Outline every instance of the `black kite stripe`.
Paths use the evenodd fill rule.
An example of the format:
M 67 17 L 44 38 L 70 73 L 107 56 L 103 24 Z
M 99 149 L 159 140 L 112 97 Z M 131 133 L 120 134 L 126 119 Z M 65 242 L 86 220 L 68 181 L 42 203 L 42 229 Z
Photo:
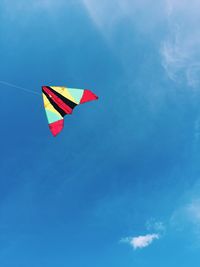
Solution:
M 66 114 L 66 112 L 61 109 L 53 100 L 54 99 L 50 98 L 48 94 L 42 89 L 43 94 L 44 93 L 51 104 L 60 114 L 63 118 Z
M 56 91 L 52 88 L 48 86 L 44 86 L 47 87 L 51 92 L 52 90 L 52 94 L 53 93 L 58 97 L 67 105 L 72 109 L 76 106 L 77 106 L 77 104 L 73 102 Z

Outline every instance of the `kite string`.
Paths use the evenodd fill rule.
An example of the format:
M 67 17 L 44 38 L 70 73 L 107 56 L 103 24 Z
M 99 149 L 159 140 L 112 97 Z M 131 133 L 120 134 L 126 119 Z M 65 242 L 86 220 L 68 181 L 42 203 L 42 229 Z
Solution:
M 40 95 L 38 92 L 31 90 L 27 88 L 22 87 L 8 82 L 0 80 L 0 84 L 7 85 L 7 86 L 22 90 L 23 91 L 37 95 Z

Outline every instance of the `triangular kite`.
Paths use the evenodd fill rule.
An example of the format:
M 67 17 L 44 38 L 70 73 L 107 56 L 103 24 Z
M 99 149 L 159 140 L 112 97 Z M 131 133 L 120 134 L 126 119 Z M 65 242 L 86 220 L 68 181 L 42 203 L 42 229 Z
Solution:
M 73 110 L 77 105 L 90 101 L 98 99 L 98 97 L 93 93 L 89 90 L 85 89 L 74 89 L 65 87 L 43 86 L 42 87 L 42 92 L 44 103 L 44 105 L 50 130 L 53 135 L 55 136 L 60 133 L 64 126 L 64 121 L 63 117 L 67 114 L 72 114 Z

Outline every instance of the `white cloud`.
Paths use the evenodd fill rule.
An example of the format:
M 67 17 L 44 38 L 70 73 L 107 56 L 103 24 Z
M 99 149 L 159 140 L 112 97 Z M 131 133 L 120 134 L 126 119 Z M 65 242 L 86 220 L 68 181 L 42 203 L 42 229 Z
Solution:
M 148 234 L 143 236 L 133 237 L 127 237 L 121 240 L 121 242 L 127 243 L 133 247 L 135 249 L 141 249 L 147 247 L 155 240 L 160 238 L 160 236 L 159 235 L 154 233 L 155 234 Z

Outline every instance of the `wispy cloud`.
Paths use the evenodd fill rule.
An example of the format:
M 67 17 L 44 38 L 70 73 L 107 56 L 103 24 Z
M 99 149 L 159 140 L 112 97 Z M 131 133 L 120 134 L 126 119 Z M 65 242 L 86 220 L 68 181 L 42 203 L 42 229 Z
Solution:
M 175 210 L 174 213 L 173 213 L 170 221 L 172 226 L 179 231 L 182 231 L 189 228 L 190 229 L 196 233 L 194 234 L 199 233 L 200 235 L 200 198 L 195 198 L 193 199 L 184 205 Z
M 160 238 L 160 236 L 159 235 L 154 233 L 155 234 L 140 235 L 142 236 L 132 237 L 127 237 L 121 240 L 121 242 L 127 243 L 133 247 L 135 249 L 141 249 L 147 247 L 155 240 Z
M 200 199 L 196 199 L 194 200 L 186 206 L 186 211 L 191 221 L 200 225 Z
M 82 0 L 83 3 L 89 14 L 96 25 L 100 28 L 104 27 L 106 25 L 105 31 L 109 30 L 110 27 L 112 27 L 116 20 L 121 16 L 119 12 L 119 5 L 118 1 L 114 1 L 110 2 L 106 1 L 100 1 L 86 0 Z M 108 14 L 112 14 L 112 16 L 111 16 Z
M 146 222 L 146 227 L 148 231 L 154 231 L 158 233 L 160 234 L 158 235 L 163 235 L 166 231 L 166 227 L 164 223 L 161 221 L 156 221 L 156 220 L 152 218 Z
M 117 31 L 122 23 L 126 23 L 126 27 L 130 29 L 149 34 L 149 32 L 159 38 L 159 37 L 156 33 L 160 26 L 163 32 L 160 43 L 161 62 L 169 78 L 176 82 L 182 83 L 183 82 L 193 88 L 197 88 L 200 84 L 200 28 L 199 30 L 200 19 L 199 14 L 200 4 L 199 0 L 192 0 L 189 2 L 186 0 L 165 0 L 158 3 L 151 0 L 132 1 L 128 0 L 121 1 L 117 0 L 111 1 L 81 0 L 93 21 L 107 39 L 112 39 L 112 37 Z
M 160 23 L 159 23 L 163 18 L 162 11 L 164 10 L 161 6 L 163 7 L 163 3 L 156 3 L 152 0 L 138 0 L 134 1 L 130 0 L 119 1 L 121 0 L 108 1 L 104 0 L 100 1 L 96 0 L 82 0 L 83 3 L 89 14 L 96 25 L 107 38 L 109 35 L 115 33 L 119 27 L 121 23 L 126 22 L 126 26 L 132 28 L 132 29 L 136 28 L 142 32 L 151 30 L 157 28 Z M 155 13 L 158 14 L 155 17 Z
M 30 14 L 34 14 L 36 12 L 42 12 L 40 11 L 49 12 L 53 12 L 57 9 L 63 7 L 64 5 L 66 6 L 66 1 L 62 0 L 55 1 L 53 0 L 35 0 L 30 3 L 30 1 L 23 0 L 19 1 L 12 2 L 12 3 L 6 0 L 2 0 L 1 5 L 2 10 L 3 10 L 7 17 L 14 20 L 15 19 L 19 19 L 19 15 L 21 11 L 22 12 L 26 14 L 24 15 L 30 16 Z M 71 3 L 71 0 L 69 0 L 68 2 L 67 0 L 67 4 Z
M 177 82 L 185 82 L 189 87 L 197 88 L 200 84 L 200 31 L 199 27 L 200 19 L 198 10 L 200 9 L 200 2 L 197 0 L 192 0 L 189 2 L 185 0 L 181 1 L 175 0 L 167 0 L 166 2 L 168 25 L 168 33 L 162 43 L 161 48 L 162 62 L 167 74 L 168 74 L 169 78 Z
M 195 185 L 185 192 L 185 193 L 181 198 L 180 204 L 179 206 L 175 208 L 174 212 L 173 212 L 169 221 L 169 225 L 174 232 L 180 233 L 184 232 L 184 236 L 190 241 L 192 242 L 192 246 L 194 245 L 198 247 L 199 249 L 200 231 L 200 199 L 199 195 L 200 191 L 200 180 L 199 180 L 194 184 Z

